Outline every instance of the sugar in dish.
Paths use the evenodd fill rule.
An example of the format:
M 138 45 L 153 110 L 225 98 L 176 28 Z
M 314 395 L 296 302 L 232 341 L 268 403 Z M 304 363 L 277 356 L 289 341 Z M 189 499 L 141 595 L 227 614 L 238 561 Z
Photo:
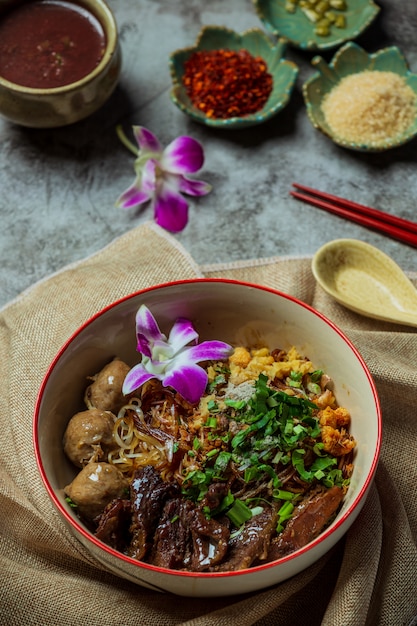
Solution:
M 325 96 L 322 106 L 325 118 L 330 127 L 336 135 L 349 142 L 359 143 L 364 142 L 370 145 L 378 146 L 393 138 L 402 135 L 413 122 L 417 113 L 417 96 L 402 77 L 393 72 L 375 71 L 368 70 L 346 76 Z
M 99 20 L 83 6 L 64 0 L 35 0 L 12 8 L 0 19 L 0 76 L 19 85 L 35 88 L 54 88 L 75 82 L 90 73 L 100 62 L 103 57 L 106 43 L 105 32 Z
M 321 56 L 314 57 L 311 62 L 318 71 L 303 84 L 303 95 L 307 110 L 307 114 L 313 126 L 325 134 L 335 143 L 347 149 L 365 152 L 378 152 L 398 147 L 410 141 L 417 136 L 417 75 L 412 73 L 404 56 L 399 48 L 395 47 L 384 48 L 370 54 L 353 42 L 349 42 L 340 48 L 328 64 Z

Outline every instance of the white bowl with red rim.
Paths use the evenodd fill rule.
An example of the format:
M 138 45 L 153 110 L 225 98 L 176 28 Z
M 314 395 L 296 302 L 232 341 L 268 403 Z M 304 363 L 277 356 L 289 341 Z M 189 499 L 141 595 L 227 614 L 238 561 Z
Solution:
M 108 306 L 85 323 L 68 339 L 52 362 L 42 383 L 36 403 L 33 426 L 35 454 L 41 478 L 54 505 L 71 531 L 98 562 L 117 575 L 147 588 L 192 597 L 224 596 L 250 592 L 271 586 L 292 577 L 316 562 L 340 540 L 356 519 L 364 504 L 375 475 L 380 452 L 382 431 L 380 403 L 372 377 L 360 353 L 341 330 L 317 311 L 293 297 L 269 288 L 237 281 L 218 279 L 194 279 L 155 286 L 130 295 Z M 135 332 L 135 314 L 142 303 L 150 309 L 164 333 L 168 333 L 176 318 L 184 317 L 192 321 L 201 341 L 213 339 L 225 341 L 233 345 L 254 345 L 261 341 L 271 348 L 295 346 L 298 350 L 332 378 L 338 403 L 350 411 L 352 418 L 350 431 L 357 443 L 351 484 L 340 511 L 332 523 L 314 540 L 304 547 L 282 559 L 240 571 L 216 573 L 200 573 L 177 571 L 156 567 L 130 558 L 99 541 L 80 520 L 65 500 L 63 489 L 74 477 L 77 471 L 68 460 L 63 452 L 62 439 L 68 421 L 80 408 L 88 376 L 98 371 L 116 355 L 132 365 L 138 362 Z

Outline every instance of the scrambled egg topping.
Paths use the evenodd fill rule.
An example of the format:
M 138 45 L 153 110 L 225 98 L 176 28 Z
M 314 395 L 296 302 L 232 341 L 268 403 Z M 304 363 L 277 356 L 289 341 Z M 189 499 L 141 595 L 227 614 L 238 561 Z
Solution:
M 282 379 L 290 375 L 291 371 L 305 373 L 313 370 L 313 364 L 308 360 L 302 358 L 294 347 L 290 348 L 283 356 L 283 360 L 276 361 L 267 348 L 263 348 L 249 351 L 243 347 L 237 347 L 229 359 L 231 373 L 230 382 L 236 385 L 249 380 L 257 380 L 261 373 L 266 375 L 271 380 L 277 378 Z
M 356 443 L 352 436 L 346 430 L 350 424 L 350 415 L 346 408 L 340 407 L 334 409 L 328 406 L 319 412 L 318 416 L 321 429 L 321 433 L 325 451 L 337 457 L 342 456 L 347 454 L 355 447 Z

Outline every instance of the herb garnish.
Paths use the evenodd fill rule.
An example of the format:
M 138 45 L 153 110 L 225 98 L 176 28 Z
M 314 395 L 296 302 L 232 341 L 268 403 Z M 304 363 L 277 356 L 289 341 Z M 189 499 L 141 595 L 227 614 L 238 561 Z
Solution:
M 183 490 L 185 496 L 198 502 L 203 499 L 211 482 L 226 481 L 230 475 L 232 463 L 235 473 L 237 469 L 244 483 L 254 483 L 264 481 L 269 484 L 270 501 L 281 501 L 282 505 L 278 512 L 278 530 L 291 517 L 298 495 L 283 488 L 278 472 L 287 466 L 292 466 L 302 481 L 309 483 L 318 482 L 329 488 L 334 485 L 342 486 L 347 484 L 337 466 L 337 460 L 324 452 L 322 443 L 315 441 L 321 432 L 319 422 L 313 413 L 319 408 L 305 396 L 290 395 L 282 391 L 271 388 L 266 375 L 261 374 L 255 384 L 253 396 L 247 401 L 225 399 L 228 415 L 240 426 L 229 442 L 225 441 L 228 449 L 209 453 L 202 459 L 202 470 L 192 470 L 185 476 Z M 222 512 L 229 516 L 235 526 L 241 525 L 253 515 L 251 507 L 229 493 L 215 511 L 205 508 L 205 514 L 210 517 Z M 316 384 L 323 372 L 318 370 L 309 376 L 309 383 Z M 210 414 L 205 426 L 213 428 L 216 417 Z M 220 409 L 214 402 L 211 407 L 217 415 Z M 291 380 L 296 384 L 302 380 L 294 375 Z

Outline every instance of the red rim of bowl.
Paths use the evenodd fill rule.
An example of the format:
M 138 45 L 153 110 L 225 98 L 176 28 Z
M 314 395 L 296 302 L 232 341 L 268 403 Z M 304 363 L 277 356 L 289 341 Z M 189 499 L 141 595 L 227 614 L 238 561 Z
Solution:
M 241 576 L 274 568 L 279 563 L 288 562 L 309 551 L 335 532 L 360 504 L 364 503 L 364 498 L 370 488 L 377 468 L 381 446 L 382 421 L 380 404 L 375 384 L 364 360 L 358 350 L 342 331 L 329 319 L 311 306 L 292 296 L 269 287 L 231 279 L 211 278 L 197 278 L 163 283 L 143 289 L 118 299 L 95 314 L 82 324 L 70 337 L 60 349 L 50 365 L 44 377 L 36 400 L 33 424 L 33 437 L 35 457 L 44 485 L 52 501 L 67 522 L 86 539 L 100 549 L 121 560 L 138 567 L 166 575 L 190 578 L 209 579 Z M 52 371 L 59 360 L 68 347 L 77 336 L 96 319 L 116 306 L 141 294 L 167 287 L 202 282 L 203 283 L 228 283 L 270 292 L 298 304 L 322 320 L 328 325 L 340 336 L 357 358 L 368 380 L 374 398 L 378 422 L 378 431 L 377 442 L 370 470 L 358 495 L 336 522 L 305 546 L 282 558 L 268 563 L 237 571 L 223 572 L 193 572 L 173 570 L 156 566 L 136 560 L 119 552 L 97 539 L 83 526 L 72 517 L 57 497 L 46 475 L 41 458 L 37 433 L 40 407 L 44 390 Z

